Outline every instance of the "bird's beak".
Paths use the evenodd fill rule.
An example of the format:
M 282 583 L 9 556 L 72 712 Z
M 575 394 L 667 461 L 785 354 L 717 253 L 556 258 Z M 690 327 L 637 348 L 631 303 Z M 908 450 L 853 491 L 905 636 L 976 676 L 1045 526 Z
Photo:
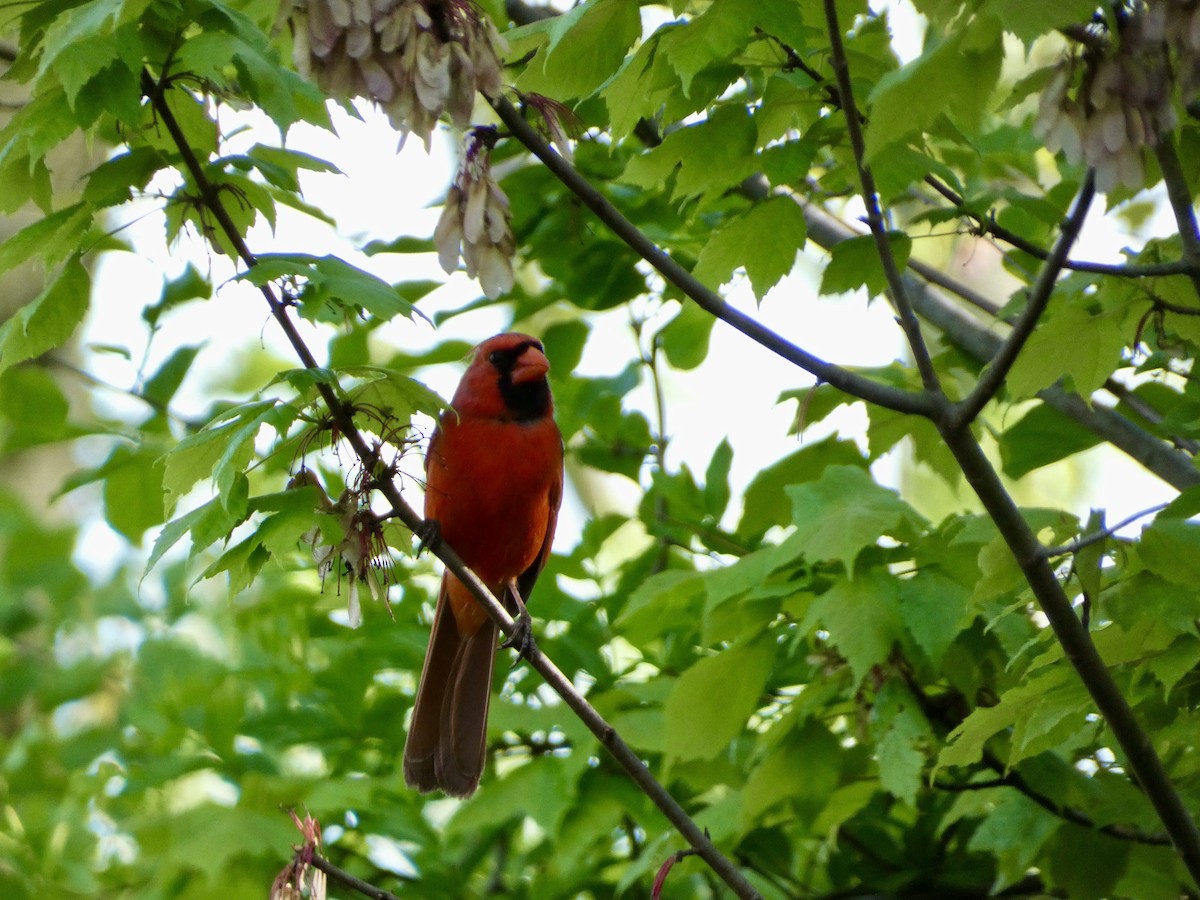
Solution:
M 550 368 L 549 361 L 543 352 L 530 345 L 517 360 L 511 371 L 511 378 L 513 383 L 518 384 L 532 382 L 544 377 Z

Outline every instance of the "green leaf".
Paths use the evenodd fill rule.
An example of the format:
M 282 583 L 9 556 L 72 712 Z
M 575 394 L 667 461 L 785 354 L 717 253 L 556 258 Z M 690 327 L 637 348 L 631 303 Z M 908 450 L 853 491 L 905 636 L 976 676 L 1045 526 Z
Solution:
M 48 269 L 62 262 L 77 250 L 92 221 L 91 211 L 84 203 L 78 203 L 55 212 L 19 230 L 0 246 L 0 272 L 5 272 L 33 258 L 40 258 Z
M 82 320 L 89 306 L 90 279 L 87 271 L 77 258 L 72 258 L 40 295 L 19 310 L 0 326 L 0 373 L 17 364 L 40 355 L 65 343 Z
M 687 370 L 695 368 L 707 358 L 712 327 L 717 320 L 714 316 L 693 302 L 685 302 L 678 314 L 663 328 L 659 335 L 663 351 L 670 365 L 681 370 Z
M 703 658 L 681 674 L 667 699 L 664 710 L 667 758 L 674 760 L 710 759 L 727 748 L 745 726 L 747 719 L 760 705 L 766 680 L 775 659 L 775 642 L 768 636 L 762 636 L 712 656 Z M 721 703 L 713 703 L 713 697 L 721 697 Z
M 124 445 L 116 447 L 104 465 L 103 492 L 105 518 L 112 527 L 135 545 L 139 543 L 146 530 L 163 522 L 162 489 L 162 463 L 159 454 L 144 448 L 135 449 Z
M 858 466 L 865 469 L 867 462 L 852 441 L 845 441 L 831 436 L 793 452 L 763 469 L 751 480 L 744 495 L 742 518 L 738 526 L 738 534 L 746 536 L 760 536 L 770 527 L 790 524 L 792 520 L 792 504 L 786 491 L 788 486 L 817 480 L 831 466 Z
M 1193 522 L 1159 517 L 1152 525 L 1143 529 L 1138 547 L 1138 554 L 1144 564 L 1152 571 L 1168 581 L 1183 585 L 1195 585 L 1200 582 L 1200 525 Z
M 784 805 L 805 825 L 827 808 L 838 787 L 846 757 L 837 737 L 822 723 L 810 720 L 794 730 L 749 773 L 743 793 L 742 824 L 748 832 L 778 806 Z M 830 833 L 828 829 L 814 829 L 812 833 Z M 797 765 L 797 760 L 803 760 L 803 765 Z
M 641 22 L 636 5 L 622 0 L 588 0 L 564 14 L 555 16 L 548 29 L 549 42 L 517 80 L 517 87 L 520 91 L 541 93 L 563 101 L 588 96 L 609 79 L 624 61 L 626 51 L 641 35 Z
M 1129 311 L 1125 308 L 1092 311 L 1080 303 L 1056 306 L 1031 335 L 1008 376 L 1007 388 L 1015 399 L 1027 398 L 1065 377 L 1070 388 L 1085 398 L 1101 387 L 1121 360 L 1122 352 L 1131 336 L 1124 322 Z
M 879 486 L 867 471 L 859 467 L 837 465 L 826 468 L 818 480 L 785 488 L 792 501 L 795 530 L 779 548 L 780 559 L 839 560 L 845 563 L 847 572 L 853 574 L 853 563 L 863 549 L 874 545 L 881 536 L 888 535 L 903 540 L 920 528 L 924 520 L 892 490 Z
M 211 477 L 226 508 L 232 511 L 239 499 L 234 489 L 237 478 L 242 475 L 254 451 L 254 440 L 263 425 L 271 425 L 278 433 L 284 430 L 296 414 L 295 408 L 273 399 L 266 399 L 245 404 L 227 412 L 204 429 L 184 439 L 165 457 L 165 468 L 162 482 L 165 493 L 166 510 L 170 511 L 178 500 L 201 480 Z
M 1015 480 L 1036 469 L 1053 463 L 1099 444 L 1102 440 L 1096 433 L 1085 428 L 1047 404 L 1040 403 L 1000 435 L 999 444 L 1004 474 Z
M 212 294 L 212 285 L 190 261 L 181 275 L 174 279 L 165 280 L 159 300 L 143 309 L 142 317 L 151 328 L 155 328 L 164 313 L 175 307 L 193 299 L 209 299 Z
M 876 753 L 880 776 L 880 784 L 885 790 L 911 807 L 915 805 L 927 756 L 922 748 L 933 740 L 933 733 L 929 723 L 916 700 L 898 679 L 889 679 L 878 692 L 871 713 L 871 726 L 877 748 Z
M 1005 30 L 1013 34 L 1027 44 L 1064 26 L 1088 22 L 1097 6 L 1092 0 L 1059 0 L 1053 3 L 1046 3 L 1039 0 L 990 0 L 988 10 L 999 18 Z
M 1053 692 L 1059 691 L 1074 678 L 1074 672 L 1068 666 L 1061 666 L 1044 668 L 1039 674 L 1007 690 L 995 706 L 977 708 L 951 732 L 938 758 L 937 766 L 971 766 L 980 759 L 986 742 L 998 732 L 1013 727 L 1019 722 L 1032 716 L 1047 702 L 1054 706 L 1061 706 L 1057 701 L 1064 696 L 1060 693 L 1057 699 L 1051 696 Z M 1012 759 L 1010 765 L 1018 760 Z
M 891 143 L 928 130 L 940 116 L 947 115 L 969 131 L 975 129 L 981 121 L 999 76 L 1003 53 L 998 21 L 985 16 L 973 19 L 971 24 L 939 41 L 935 36 L 920 57 L 899 69 L 883 76 L 872 91 L 869 100 L 869 121 L 865 136 L 866 161 L 871 162 L 876 154 Z
M 729 482 L 729 478 L 734 452 L 728 438 L 723 438 L 715 450 L 705 474 L 704 493 L 705 506 L 708 513 L 718 520 L 722 516 L 729 502 L 731 494 Z
M 8 423 L 3 444 L 4 452 L 10 452 L 75 437 L 79 434 L 79 430 L 69 426 L 67 420 L 69 405 L 62 391 L 50 373 L 41 367 L 23 366 L 6 370 L 0 377 L 0 414 Z
M 831 249 L 831 257 L 823 272 L 819 290 L 821 294 L 839 294 L 865 287 L 870 296 L 882 294 L 888 289 L 887 279 L 873 237 L 869 234 L 840 241 Z M 912 244 L 911 240 L 904 232 L 888 232 L 888 242 L 897 267 L 902 271 L 907 264 Z
M 675 179 L 672 202 L 701 196 L 702 201 L 715 196 L 752 174 L 755 133 L 753 123 L 744 107 L 722 106 L 713 111 L 706 121 L 679 129 L 667 135 L 659 146 L 630 160 L 621 178 L 624 183 L 657 191 L 674 173 Z
M 143 386 L 140 396 L 160 408 L 165 408 L 171 401 L 202 347 L 198 345 L 180 347 L 168 358 L 154 375 Z
M 727 281 L 736 268 L 745 267 L 757 298 L 761 301 L 769 289 L 792 270 L 797 253 L 803 248 L 806 237 L 806 223 L 799 205 L 789 198 L 778 197 L 757 204 L 745 215 L 723 226 L 712 235 L 701 252 L 693 273 L 700 281 L 715 289 Z
M 106 207 L 118 205 L 131 199 L 147 185 L 151 179 L 166 163 L 163 157 L 155 148 L 135 147 L 113 157 L 94 169 L 88 177 L 83 196 L 86 201 L 95 207 Z
M 900 610 L 906 628 L 934 667 L 940 667 L 946 652 L 961 630 L 969 624 L 974 615 L 970 604 L 971 592 L 958 582 L 927 569 L 921 569 L 913 577 L 902 580 L 900 586 Z
M 819 624 L 829 632 L 829 641 L 850 664 L 855 685 L 859 684 L 875 665 L 886 662 L 892 655 L 893 648 L 903 637 L 903 626 L 899 613 L 899 589 L 896 579 L 873 570 L 853 580 L 840 579 L 813 603 L 801 627 L 807 630 Z
M 376 276 L 331 255 L 319 256 L 304 254 L 264 254 L 257 257 L 257 265 L 238 276 L 259 287 L 282 278 L 299 277 L 307 280 L 301 294 L 303 303 L 302 312 L 308 318 L 317 318 L 321 312 L 321 307 L 328 303 L 353 309 L 363 309 L 385 322 L 398 315 L 426 318 L 396 288 Z
M 1024 877 L 1043 844 L 1058 829 L 1060 821 L 1016 791 L 1007 791 L 998 797 L 968 842 L 968 849 L 995 856 L 998 866 L 997 879 L 991 886 L 991 892 L 1000 892 Z

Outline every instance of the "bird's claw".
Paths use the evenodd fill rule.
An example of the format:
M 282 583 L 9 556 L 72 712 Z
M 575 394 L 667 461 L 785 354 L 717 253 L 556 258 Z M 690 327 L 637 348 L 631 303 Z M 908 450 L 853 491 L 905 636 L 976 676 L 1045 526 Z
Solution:
M 434 519 L 425 519 L 422 523 L 414 532 L 419 539 L 416 553 L 418 556 L 441 538 L 441 530 L 440 523 Z
M 535 645 L 531 618 L 527 611 L 522 610 L 514 619 L 515 625 L 514 629 L 499 646 L 504 649 L 514 649 L 517 655 L 512 664 L 513 668 L 518 664 L 521 658 L 530 659 Z

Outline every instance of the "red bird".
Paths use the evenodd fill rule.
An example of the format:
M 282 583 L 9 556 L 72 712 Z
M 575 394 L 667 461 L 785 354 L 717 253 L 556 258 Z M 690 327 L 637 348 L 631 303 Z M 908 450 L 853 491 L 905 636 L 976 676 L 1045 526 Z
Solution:
M 431 440 L 426 459 L 425 518 L 439 530 L 441 536 L 496 595 L 507 602 L 513 589 L 526 601 L 549 556 L 561 499 L 563 479 L 563 443 L 553 417 L 552 397 L 545 377 L 550 367 L 541 342 L 525 334 L 505 332 L 480 344 Z M 437 790 L 464 798 L 476 790 L 483 770 L 486 750 L 486 725 L 497 642 L 497 626 L 459 580 L 449 572 L 443 574 L 428 650 L 416 696 L 404 754 L 406 784 L 423 792 Z

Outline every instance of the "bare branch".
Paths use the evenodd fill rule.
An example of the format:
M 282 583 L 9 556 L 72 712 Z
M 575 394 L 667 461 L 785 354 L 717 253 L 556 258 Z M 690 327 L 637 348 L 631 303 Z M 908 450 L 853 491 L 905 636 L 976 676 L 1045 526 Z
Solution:
M 1158 512 L 1166 508 L 1169 503 L 1161 503 L 1147 509 L 1134 513 L 1109 527 L 1066 544 L 1055 547 L 1046 548 L 1041 552 L 1044 558 L 1049 559 L 1074 554 L 1080 550 L 1111 537 L 1119 530 L 1140 519 Z
M 964 198 L 934 175 L 927 175 L 923 181 L 955 206 L 961 214 L 975 222 L 980 232 L 988 234 L 1043 262 L 1049 258 L 1050 252 L 1043 247 L 1000 225 L 992 218 L 982 216 L 966 207 Z M 1183 260 L 1149 264 L 1115 264 L 1068 259 L 1062 263 L 1062 268 L 1074 271 L 1125 278 L 1159 277 L 1174 275 L 1193 275 L 1200 271 L 1200 265 Z
M 1053 250 L 1043 266 L 1030 292 L 1025 309 L 967 397 L 953 408 L 947 423 L 948 428 L 957 429 L 970 424 L 999 390 L 1049 302 L 1055 284 L 1070 250 L 1080 232 L 1094 196 L 1094 173 L 1089 170 L 1081 187 L 1074 209 L 1065 222 Z
M 1162 480 L 1180 490 L 1200 483 L 1200 472 L 1189 457 L 1110 408 L 1089 402 L 1080 396 L 1067 392 L 1060 384 L 1039 391 L 1038 398 L 1119 449 Z M 1003 340 L 995 329 L 995 323 L 981 319 L 941 292 L 910 276 L 905 276 L 910 298 L 918 315 L 940 330 L 953 345 L 982 363 L 992 360 Z M 817 205 L 791 194 L 805 214 L 808 238 L 827 249 L 859 233 Z M 1112 379 L 1105 387 L 1120 399 L 1126 399 L 1127 390 Z
M 311 860 L 311 866 L 323 872 L 332 880 L 373 900 L 401 900 L 398 896 L 365 881 L 338 867 L 319 854 L 313 853 Z
M 685 839 L 740 898 L 759 898 L 759 894 L 730 860 L 720 852 L 609 723 L 583 698 L 569 678 L 534 644 L 525 655 L 531 665 L 574 712 Z M 165 81 L 156 82 L 145 72 L 142 84 L 176 145 L 207 207 L 248 268 L 257 263 L 226 210 L 219 192 L 208 180 L 192 148 L 188 144 L 163 95 Z M 512 635 L 517 624 L 460 556 L 438 536 L 426 545 L 467 588 L 505 635 Z M 351 409 L 326 381 L 318 381 L 316 386 L 345 439 L 368 471 L 374 471 L 377 454 L 354 424 Z M 318 368 L 317 363 L 289 315 L 287 305 L 276 297 L 268 284 L 261 288 L 273 315 L 306 368 Z M 376 487 L 392 506 L 391 514 L 414 533 L 424 533 L 425 520 L 407 503 L 394 479 L 382 479 Z
M 1177 153 L 1173 136 L 1168 133 L 1159 136 L 1155 151 L 1167 190 L 1169 201 L 1175 217 L 1183 250 L 1184 260 L 1197 268 L 1189 273 L 1197 293 L 1200 298 L 1200 227 L 1197 223 L 1192 193 Z
M 853 94 L 848 64 L 837 14 L 836 0 L 825 0 L 824 6 L 828 33 L 831 44 L 831 64 L 834 71 L 845 120 L 861 184 L 861 193 L 867 212 L 867 222 L 874 240 L 900 324 L 905 333 L 926 390 L 937 396 L 941 395 L 939 381 L 906 290 L 891 247 L 873 175 L 865 160 L 865 146 L 860 117 Z
M 1007 544 L 1068 659 L 1077 672 L 1123 752 L 1129 771 L 1151 802 L 1192 878 L 1200 884 L 1200 831 L 1171 780 L 1147 731 L 1143 728 L 1076 614 L 1063 588 L 1043 554 L 1044 550 L 969 429 L 951 429 L 935 423 L 962 471 Z
M 488 100 L 513 136 L 523 144 L 614 233 L 682 292 L 704 309 L 771 351 L 846 393 L 898 412 L 926 415 L 934 408 L 930 397 L 875 382 L 839 366 L 819 359 L 729 304 L 716 292 L 705 286 L 636 227 L 569 163 L 553 150 L 507 99 L 497 96 Z

